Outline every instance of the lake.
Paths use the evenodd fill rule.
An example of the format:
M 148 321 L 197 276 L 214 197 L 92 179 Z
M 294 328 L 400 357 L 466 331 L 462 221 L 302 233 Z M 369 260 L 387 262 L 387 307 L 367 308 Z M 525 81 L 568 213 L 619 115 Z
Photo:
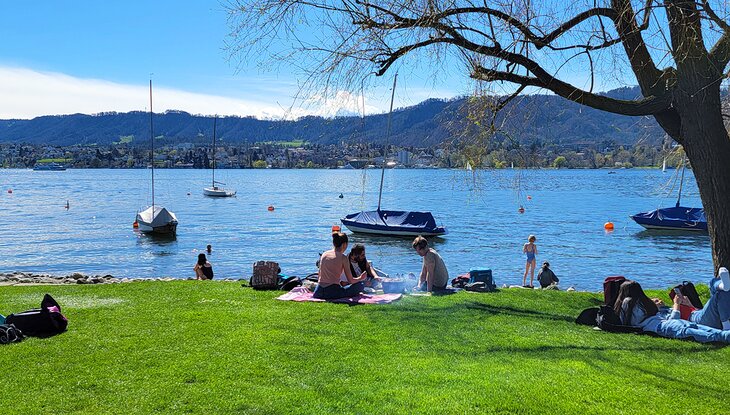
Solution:
M 221 170 L 215 176 L 239 192 L 235 198 L 214 199 L 202 196 L 202 188 L 210 184 L 210 170 L 156 170 L 156 202 L 175 212 L 180 222 L 175 240 L 162 240 L 140 234 L 131 228 L 137 211 L 150 203 L 150 170 L 69 169 L 61 172 L 0 169 L 0 272 L 19 271 L 65 275 L 75 272 L 135 278 L 163 277 L 186 278 L 194 275 L 192 269 L 198 253 L 213 244 L 211 259 L 217 278 L 248 278 L 255 260 L 277 260 L 285 274 L 303 276 L 316 271 L 317 255 L 331 247 L 331 229 L 346 214 L 377 207 L 380 170 Z M 671 184 L 676 172 L 638 169 L 616 170 L 612 175 L 606 170 L 490 170 L 485 171 L 392 169 L 386 171 L 382 208 L 394 210 L 429 210 L 450 233 L 431 242 L 444 259 L 452 278 L 474 267 L 490 267 L 498 284 L 520 284 L 525 262 L 521 249 L 530 234 L 537 235 L 538 264 L 547 259 L 565 287 L 598 291 L 605 276 L 622 275 L 639 280 L 645 287 L 667 287 L 683 280 L 706 282 L 713 270 L 709 238 L 705 235 L 650 233 L 633 222 L 627 215 L 675 204 L 677 183 Z M 350 234 L 350 243 L 364 243 L 373 265 L 392 275 L 420 271 L 421 258 L 411 248 L 411 240 Z M 683 206 L 702 206 L 693 176 L 688 171 L 683 192 Z M 602 227 L 607 220 L 615 223 L 615 230 L 608 234 Z

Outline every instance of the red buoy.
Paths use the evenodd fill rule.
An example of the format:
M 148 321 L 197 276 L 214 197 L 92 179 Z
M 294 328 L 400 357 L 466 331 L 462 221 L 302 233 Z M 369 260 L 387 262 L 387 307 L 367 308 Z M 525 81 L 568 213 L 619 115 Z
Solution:
M 275 209 L 273 205 L 269 205 L 267 209 L 269 210 L 267 211 L 274 211 Z

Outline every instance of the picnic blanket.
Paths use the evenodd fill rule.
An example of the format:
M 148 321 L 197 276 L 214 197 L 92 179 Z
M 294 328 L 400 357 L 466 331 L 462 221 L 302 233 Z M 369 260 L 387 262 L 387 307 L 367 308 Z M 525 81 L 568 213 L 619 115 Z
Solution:
M 340 303 L 352 305 L 365 304 L 389 304 L 401 298 L 403 294 L 380 294 L 376 295 L 360 294 L 354 297 L 347 298 L 333 299 L 328 300 L 313 298 L 313 292 L 305 287 L 296 287 L 289 292 L 276 298 L 279 300 L 286 301 L 307 302 L 305 301 L 320 302 L 325 302 Z

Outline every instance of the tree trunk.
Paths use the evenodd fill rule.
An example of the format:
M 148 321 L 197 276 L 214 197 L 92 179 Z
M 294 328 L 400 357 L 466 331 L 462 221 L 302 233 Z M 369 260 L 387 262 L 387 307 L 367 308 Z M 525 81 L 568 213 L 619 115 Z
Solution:
M 722 118 L 719 82 L 697 88 L 697 83 L 690 88 L 677 88 L 674 103 L 681 120 L 681 140 L 694 172 L 708 224 L 709 235 L 711 240 L 715 276 L 719 267 L 730 267 L 730 140 Z

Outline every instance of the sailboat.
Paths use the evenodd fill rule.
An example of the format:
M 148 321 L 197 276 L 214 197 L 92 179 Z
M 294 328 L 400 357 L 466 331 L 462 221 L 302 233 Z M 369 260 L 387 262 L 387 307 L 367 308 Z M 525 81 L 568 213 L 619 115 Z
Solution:
M 665 171 L 666 173 L 666 156 L 663 160 L 662 169 L 663 174 Z
M 137 213 L 135 221 L 136 228 L 145 233 L 175 236 L 178 222 L 175 214 L 164 207 L 155 204 L 154 175 L 154 141 L 153 122 L 152 99 L 152 82 L 150 79 L 150 116 L 151 162 L 151 177 L 152 205 Z
M 649 212 L 640 213 L 630 216 L 636 223 L 647 229 L 670 230 L 695 231 L 707 232 L 707 223 L 703 208 L 687 207 L 680 207 L 685 168 L 685 163 L 683 159 L 682 170 L 678 198 L 675 207 L 657 209 Z
M 205 196 L 216 197 L 230 197 L 236 194 L 236 190 L 228 190 L 222 187 L 218 186 L 218 184 L 225 185 L 225 183 L 215 181 L 216 155 L 216 133 L 217 115 L 214 119 L 212 148 L 213 148 L 212 180 L 212 185 L 203 189 L 203 193 Z
M 381 210 L 381 205 L 385 168 L 388 163 L 384 153 L 379 192 L 378 206 L 375 211 L 363 211 L 350 214 L 341 219 L 341 223 L 351 231 L 355 232 L 391 236 L 432 236 L 443 235 L 447 233 L 446 227 L 438 226 L 431 212 L 424 212 Z M 394 96 L 397 79 L 397 73 L 394 78 L 386 135 L 386 143 L 390 135 Z

